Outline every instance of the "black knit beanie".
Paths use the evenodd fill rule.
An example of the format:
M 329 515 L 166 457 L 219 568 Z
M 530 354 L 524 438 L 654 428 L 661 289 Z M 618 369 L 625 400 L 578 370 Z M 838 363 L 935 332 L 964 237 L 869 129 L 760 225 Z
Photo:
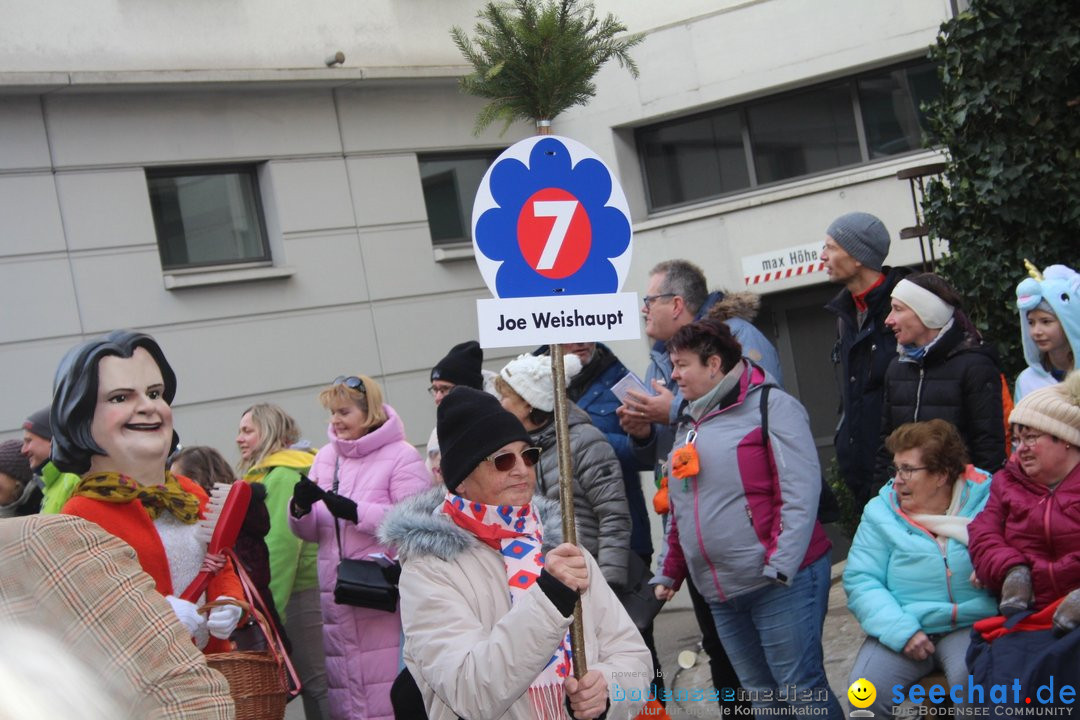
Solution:
M 445 397 L 437 409 L 437 435 L 441 452 L 441 468 L 444 481 L 448 489 L 453 492 L 483 459 L 509 443 L 520 441 L 531 444 L 531 438 L 518 418 L 502 407 L 498 399 L 486 392 L 458 385 Z
M 32 480 L 32 472 L 26 457 L 21 454 L 21 444 L 19 440 L 12 439 L 0 443 L 0 472 L 9 476 L 17 482 L 21 488 L 26 486 Z
M 46 407 L 31 414 L 22 425 L 23 429 L 28 431 L 44 439 L 48 440 L 52 440 L 52 434 L 50 422 L 50 408 Z
M 440 380 L 461 386 L 465 386 L 479 390 L 483 390 L 483 377 L 481 371 L 483 352 L 477 341 L 467 341 L 454 346 L 440 362 L 431 370 L 430 381 Z

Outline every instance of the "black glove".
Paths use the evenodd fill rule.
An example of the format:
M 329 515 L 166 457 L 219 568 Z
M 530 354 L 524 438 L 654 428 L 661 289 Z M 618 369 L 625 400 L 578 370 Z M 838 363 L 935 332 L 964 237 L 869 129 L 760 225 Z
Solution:
M 1080 589 L 1076 589 L 1069 593 L 1058 607 L 1053 616 L 1054 634 L 1062 635 L 1075 629 L 1080 623 Z
M 999 609 L 1002 615 L 1009 616 L 1030 608 L 1034 599 L 1033 594 L 1030 567 L 1022 565 L 1016 565 L 1009 570 L 1002 587 Z
M 358 521 L 358 508 L 357 503 L 350 499 L 331 491 L 324 494 L 323 499 L 324 504 L 331 514 L 340 519 L 346 520 L 356 524 Z
M 294 517 L 302 517 L 310 511 L 314 503 L 321 499 L 326 495 L 325 491 L 312 481 L 306 475 L 300 474 L 300 480 L 294 487 L 294 491 L 291 506 L 291 511 Z

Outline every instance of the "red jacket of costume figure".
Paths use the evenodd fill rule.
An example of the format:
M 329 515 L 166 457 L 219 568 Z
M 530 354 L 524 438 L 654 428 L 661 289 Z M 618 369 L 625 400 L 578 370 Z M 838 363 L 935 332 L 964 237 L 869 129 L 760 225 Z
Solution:
M 62 512 L 94 522 L 111 534 L 127 543 L 134 549 L 141 566 L 154 580 L 158 591 L 163 595 L 179 595 L 186 588 L 173 588 L 168 561 L 163 544 L 152 520 L 140 501 L 136 500 L 125 503 L 111 503 L 83 496 L 73 496 L 64 506 Z M 225 596 L 240 600 L 244 598 L 242 587 L 230 562 L 209 582 L 205 599 L 210 600 Z M 208 497 L 202 488 L 185 476 L 175 475 L 183 490 L 199 497 L 200 517 L 205 511 Z M 211 638 L 205 652 L 215 652 L 230 649 L 226 642 Z
M 1030 479 L 1023 471 L 1014 455 L 1002 470 L 993 476 L 988 504 L 968 527 L 970 552 L 977 577 L 992 591 L 999 593 L 1009 569 L 1016 565 L 1030 566 L 1035 596 L 1034 609 L 1038 610 L 1080 586 L 1080 465 L 1076 468 L 1053 490 Z

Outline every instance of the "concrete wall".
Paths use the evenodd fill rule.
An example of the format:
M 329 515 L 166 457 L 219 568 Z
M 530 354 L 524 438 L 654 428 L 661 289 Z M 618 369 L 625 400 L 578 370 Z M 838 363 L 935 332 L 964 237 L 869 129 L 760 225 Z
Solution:
M 9 96 L 0 99 L 0 115 L 5 129 L 0 154 L 0 235 L 4 238 L 0 280 L 11 309 L 0 318 L 0 362 L 11 378 L 0 413 L 0 429 L 12 432 L 29 412 L 48 403 L 53 372 L 63 352 L 78 341 L 122 326 L 143 329 L 157 336 L 178 372 L 177 423 L 185 442 L 230 446 L 238 416 L 245 406 L 269 396 L 287 407 L 315 442 L 322 443 L 325 415 L 314 399 L 320 387 L 338 374 L 363 372 L 385 380 L 389 397 L 406 419 L 410 440 L 423 444 L 434 419 L 426 391 L 428 370 L 452 344 L 476 334 L 473 300 L 487 294 L 474 262 L 434 262 L 415 149 L 500 145 L 518 136 L 473 138 L 470 131 L 477 104 L 446 81 L 409 91 L 378 89 L 336 93 L 331 89 L 257 91 L 104 93 Z M 231 282 L 170 290 L 165 288 L 143 168 L 188 163 L 256 161 L 275 265 L 292 271 L 288 277 L 241 283 Z
M 462 61 L 447 32 L 454 25 L 471 31 L 484 0 L 327 0 L 318 3 L 272 2 L 265 0 L 205 0 L 146 2 L 127 0 L 85 0 L 76 4 L 65 0 L 0 0 L 0 69 L 7 72 L 122 72 L 156 70 L 321 68 L 326 57 L 339 50 L 346 55 L 345 67 L 459 65 Z M 785 0 L 682 0 L 676 3 L 636 3 L 623 0 L 597 0 L 597 14 L 615 13 L 631 32 L 649 32 L 672 25 L 683 26 L 720 15 L 738 16 L 761 5 L 771 18 L 783 20 L 793 5 Z M 893 0 L 868 0 L 862 5 L 879 13 L 895 14 Z M 805 12 L 812 0 L 799 0 L 795 12 Z M 944 7 L 944 0 L 935 0 L 935 6 Z

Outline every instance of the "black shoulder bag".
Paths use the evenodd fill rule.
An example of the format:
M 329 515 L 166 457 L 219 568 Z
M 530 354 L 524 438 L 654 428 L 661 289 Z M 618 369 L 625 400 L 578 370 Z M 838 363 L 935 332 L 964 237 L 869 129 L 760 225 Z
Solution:
M 335 517 L 335 532 L 338 544 L 340 561 L 337 570 L 337 579 L 334 590 L 334 599 L 336 604 L 375 609 L 391 613 L 396 611 L 399 594 L 397 584 L 401 566 L 395 563 L 387 568 L 373 560 L 343 558 L 339 524 L 339 520 Z M 339 483 L 338 472 L 340 462 L 336 459 L 332 491 L 337 492 Z

